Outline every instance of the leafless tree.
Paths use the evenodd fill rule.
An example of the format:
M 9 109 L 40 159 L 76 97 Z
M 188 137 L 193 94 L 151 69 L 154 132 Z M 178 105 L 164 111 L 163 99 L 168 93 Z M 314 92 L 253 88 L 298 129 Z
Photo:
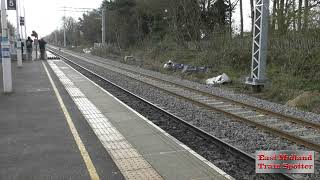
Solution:
M 240 34 L 242 38 L 243 36 L 243 7 L 242 0 L 240 0 Z
M 253 33 L 254 23 L 254 1 L 252 0 L 250 0 L 251 14 L 251 26 L 252 24 L 251 28 L 251 32 Z

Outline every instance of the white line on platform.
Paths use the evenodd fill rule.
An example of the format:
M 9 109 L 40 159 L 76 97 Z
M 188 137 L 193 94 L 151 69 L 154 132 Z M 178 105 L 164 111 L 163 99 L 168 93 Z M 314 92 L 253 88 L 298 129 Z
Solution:
M 151 178 L 154 180 L 161 180 L 163 179 L 151 166 L 133 147 L 125 138 L 110 122 L 101 112 L 81 91 L 81 90 L 74 85 L 63 83 L 71 80 L 59 69 L 59 68 L 53 61 L 48 61 L 49 65 L 56 74 L 64 86 L 68 86 L 67 91 L 79 109 L 86 119 L 98 138 L 104 146 L 109 153 L 123 175 L 129 180 L 138 178 L 142 180 Z M 78 94 L 84 95 L 79 97 Z M 59 62 L 64 63 L 63 60 Z M 73 69 L 70 65 L 69 67 Z M 80 73 L 75 70 L 75 72 Z
M 91 180 L 100 180 L 99 176 L 96 171 L 95 167 L 93 164 L 89 154 L 86 149 L 82 141 L 76 128 L 70 115 L 68 111 L 54 82 L 52 79 L 50 74 L 45 64 L 42 61 L 42 63 L 47 74 L 51 84 L 54 90 L 55 94 L 57 98 L 61 108 L 65 116 L 67 122 L 69 126 L 70 130 L 79 149 L 86 166 L 91 178 Z

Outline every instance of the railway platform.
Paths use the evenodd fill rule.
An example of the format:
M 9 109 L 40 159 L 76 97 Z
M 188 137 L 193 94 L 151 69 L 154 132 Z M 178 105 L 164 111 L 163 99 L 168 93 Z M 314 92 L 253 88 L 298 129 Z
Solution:
M 19 68 L 12 64 L 14 93 L 10 94 L 0 93 L 0 179 L 137 179 L 141 180 L 148 179 L 152 180 L 161 179 L 177 180 L 192 179 L 233 179 L 230 176 L 212 164 L 129 107 L 88 79 L 61 60 L 51 59 L 53 60 L 24 62 L 23 68 Z M 0 87 L 2 91 L 2 71 L 0 67 Z

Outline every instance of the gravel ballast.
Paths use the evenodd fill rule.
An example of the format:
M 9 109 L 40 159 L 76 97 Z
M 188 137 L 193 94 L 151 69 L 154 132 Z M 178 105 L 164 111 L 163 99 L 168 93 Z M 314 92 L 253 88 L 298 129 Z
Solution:
M 89 58 L 96 58 L 100 60 L 106 61 L 108 63 L 121 67 L 127 68 L 150 75 L 157 77 L 177 83 L 186 86 L 195 88 L 202 91 L 210 93 L 214 95 L 225 97 L 233 100 L 252 105 L 272 111 L 299 118 L 310 121 L 316 123 L 320 123 L 320 115 L 310 112 L 302 111 L 296 108 L 264 100 L 260 99 L 250 96 L 244 94 L 236 93 L 228 89 L 217 87 L 210 86 L 203 84 L 198 83 L 183 79 L 181 77 L 177 77 L 168 75 L 134 66 L 129 65 L 103 58 L 90 55 L 80 54 Z
M 72 60 L 96 72 L 104 77 L 151 102 L 160 106 L 196 126 L 215 136 L 220 138 L 246 152 L 252 154 L 257 150 L 297 150 L 307 150 L 306 148 L 292 144 L 292 143 L 268 133 L 266 133 L 249 125 L 234 120 L 227 117 L 223 114 L 206 110 L 198 107 L 188 102 L 171 96 L 148 85 L 138 82 L 124 76 L 114 73 L 103 68 L 74 58 Z M 207 87 L 207 86 L 173 77 L 156 72 L 154 72 L 108 60 L 108 63 L 114 63 L 114 64 L 142 72 L 169 80 L 174 82 L 192 87 L 221 96 L 231 98 L 246 103 L 253 103 L 259 107 L 269 107 L 278 110 L 277 112 L 285 112 L 289 115 L 297 115 L 314 122 L 319 122 L 319 115 L 301 111 L 291 108 L 244 95 L 238 94 L 215 87 Z M 315 175 L 308 175 L 312 179 L 317 179 L 320 177 L 318 168 Z
M 177 139 L 220 168 L 226 172 L 230 175 L 239 179 L 255 179 L 276 180 L 287 179 L 281 175 L 273 174 L 255 174 L 255 165 L 254 161 L 250 158 L 239 156 L 238 153 L 230 153 L 230 149 L 229 147 L 225 149 L 224 145 L 221 146 L 221 143 L 215 141 L 210 138 L 205 138 L 197 133 L 193 129 L 186 125 L 176 118 L 158 109 L 120 89 L 116 87 L 96 76 L 70 63 L 70 65 L 75 68 L 105 89 L 126 104 L 133 108 L 158 126 Z

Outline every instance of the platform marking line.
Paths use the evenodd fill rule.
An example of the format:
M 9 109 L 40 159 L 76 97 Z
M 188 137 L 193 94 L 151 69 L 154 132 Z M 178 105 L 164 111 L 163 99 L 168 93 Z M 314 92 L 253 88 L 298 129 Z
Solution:
M 67 122 L 69 126 L 70 130 L 79 149 L 82 157 L 84 161 L 88 171 L 91 178 L 91 180 L 100 180 L 100 178 L 93 164 L 89 154 L 86 149 L 81 139 L 77 130 L 69 113 L 66 107 L 58 90 L 44 62 L 42 62 L 43 65 L 54 91 Z
M 163 179 L 158 173 L 132 146 L 125 138 L 110 122 L 92 102 L 84 96 L 76 96 L 80 93 L 83 94 L 80 89 L 74 85 L 68 86 L 71 84 L 65 84 L 62 82 L 69 82 L 70 80 L 60 69 L 55 63 L 50 61 L 48 63 L 52 69 L 56 74 L 79 109 L 89 124 L 100 141 L 111 156 L 114 161 L 126 179 L 133 180 L 133 179 L 146 180 L 152 179 L 153 180 L 161 180 Z M 61 61 L 54 61 L 57 62 L 63 62 Z
M 201 161 L 208 166 L 216 171 L 227 179 L 232 180 L 236 179 L 234 178 L 212 163 L 200 155 L 196 152 L 191 149 L 183 143 L 178 140 L 172 136 L 155 124 L 139 113 L 123 102 L 106 90 L 91 80 L 87 77 L 82 74 L 69 65 L 67 64 L 69 67 L 78 73 L 93 84 L 111 97 L 113 98 L 128 109 L 133 112 L 142 119 L 149 124 L 162 133 L 173 141 L 178 144 L 190 153 Z M 109 144 L 108 144 L 108 146 L 113 146 Z M 64 62 L 60 60 L 60 61 L 64 63 Z M 219 103 L 224 103 L 222 102 L 221 102 Z

